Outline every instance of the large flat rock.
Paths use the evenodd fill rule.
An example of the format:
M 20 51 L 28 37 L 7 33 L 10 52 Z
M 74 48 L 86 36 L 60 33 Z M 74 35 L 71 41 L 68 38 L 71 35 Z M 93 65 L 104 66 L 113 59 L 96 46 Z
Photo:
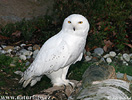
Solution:
M 44 15 L 48 13 L 49 14 L 51 14 L 53 5 L 53 0 L 0 0 L 0 24 L 4 25 L 10 22 L 14 22 L 12 23 L 19 21 L 21 21 L 24 17 L 26 20 L 31 19 L 34 17 L 40 16 Z

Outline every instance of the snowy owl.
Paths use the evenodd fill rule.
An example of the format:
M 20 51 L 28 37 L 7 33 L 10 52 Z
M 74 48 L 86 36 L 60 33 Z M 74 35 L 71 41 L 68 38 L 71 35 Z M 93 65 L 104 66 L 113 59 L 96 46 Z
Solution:
M 73 83 L 66 79 L 66 76 L 69 68 L 71 64 L 75 64 L 76 62 L 81 60 L 83 55 L 83 51 L 85 46 L 86 40 L 88 33 L 89 27 L 89 23 L 87 19 L 83 16 L 79 14 L 73 14 L 69 16 L 64 20 L 63 25 L 61 31 L 46 41 L 41 48 L 34 61 L 33 62 L 23 74 L 21 80 L 18 82 L 23 84 L 24 89 L 29 83 L 31 83 L 30 86 L 32 86 L 36 84 L 42 77 L 44 75 L 46 75 L 49 79 L 50 77 L 51 82 L 53 85 L 54 86 L 58 86 L 71 84 L 74 85 Z

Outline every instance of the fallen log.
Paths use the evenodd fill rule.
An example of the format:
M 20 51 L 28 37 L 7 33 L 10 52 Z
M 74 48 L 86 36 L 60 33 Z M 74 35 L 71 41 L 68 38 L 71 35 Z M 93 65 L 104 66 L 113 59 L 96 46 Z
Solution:
M 94 64 L 90 66 L 89 66 L 87 70 L 84 73 L 82 79 L 82 81 L 71 80 L 74 84 L 75 82 L 75 86 L 74 88 L 71 86 L 53 87 L 50 88 L 42 91 L 38 94 L 35 94 L 33 97 L 39 98 L 39 100 L 131 100 L 131 92 L 129 88 L 130 88 L 130 82 L 127 81 L 126 77 L 123 78 L 126 80 L 120 80 L 116 78 L 116 75 L 114 67 L 106 64 Z M 124 77 L 126 75 L 125 73 Z M 35 98 L 34 100 L 36 100 Z

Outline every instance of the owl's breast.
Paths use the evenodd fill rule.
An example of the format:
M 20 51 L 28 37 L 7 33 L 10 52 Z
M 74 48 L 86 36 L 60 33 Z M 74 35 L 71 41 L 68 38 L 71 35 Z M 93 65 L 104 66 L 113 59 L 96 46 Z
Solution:
M 76 39 L 70 40 L 73 41 L 68 43 L 69 54 L 70 56 L 67 62 L 67 64 L 71 64 L 75 62 L 79 57 L 81 54 L 81 52 L 82 54 L 86 43 L 86 39 L 85 39 L 81 38 L 83 39 L 78 39 L 74 40 Z

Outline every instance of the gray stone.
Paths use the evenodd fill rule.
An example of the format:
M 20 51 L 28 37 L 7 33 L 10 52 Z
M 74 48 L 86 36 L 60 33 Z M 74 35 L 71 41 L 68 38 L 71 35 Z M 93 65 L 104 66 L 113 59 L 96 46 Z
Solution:
M 117 78 L 118 78 L 122 79 L 124 75 L 124 74 L 119 72 L 117 73 L 116 74 Z M 132 81 L 132 76 L 127 75 L 128 80 L 131 81 Z
M 2 48 L 5 48 L 7 46 L 5 45 L 1 45 Z
M 28 60 L 25 65 L 28 66 L 30 63 Z
M 108 64 L 112 62 L 112 59 L 110 58 L 106 58 L 106 60 Z
M 90 61 L 92 58 L 92 56 L 85 56 L 85 60 L 88 61 Z
M 0 50 L 1 55 L 2 54 L 6 54 L 6 51 L 4 50 Z
M 27 44 L 21 44 L 20 46 L 22 47 L 26 45 Z
M 21 48 L 19 46 L 15 46 L 14 49 L 15 50 L 19 50 Z
M 19 51 L 22 55 L 23 54 L 28 51 L 26 49 L 22 49 Z
M 8 49 L 7 52 L 7 53 L 11 53 L 12 51 L 12 49 Z
M 91 52 L 87 51 L 89 52 L 86 52 L 87 57 L 88 56 L 91 56 Z
M 124 61 L 125 59 L 128 63 L 130 60 L 130 55 L 129 55 L 126 53 L 124 53 L 123 55 Z
M 19 56 L 21 60 L 26 60 L 26 56 L 25 55 L 21 55 Z
M 101 48 L 96 48 L 95 50 L 94 48 L 94 53 L 95 53 L 100 56 L 104 53 L 104 50 Z
M 29 55 L 28 54 L 27 59 L 30 59 L 32 57 Z
M 9 49 L 13 50 L 14 46 L 7 46 L 3 48 L 5 49 L 3 50 L 8 51 Z
M 46 14 L 50 14 L 51 14 L 52 10 L 52 9 L 54 2 L 53 0 L 10 0 L 6 1 L 4 0 L 0 0 L 0 24 L 4 24 L 4 25 L 11 22 L 13 23 L 23 20 L 21 19 L 29 20 L 33 18 L 38 16 L 42 16 Z M 48 9 L 48 13 L 47 12 Z
M 33 54 L 31 51 L 27 51 L 23 52 L 23 55 L 30 56 Z
M 16 67 L 16 65 L 12 63 L 11 62 L 10 67 Z
M 102 57 L 107 58 L 110 56 L 110 55 L 111 54 L 107 54 Z
M 112 51 L 110 53 L 109 51 L 109 55 L 112 57 L 115 57 L 116 56 L 116 52 Z
M 32 51 L 32 47 L 28 47 L 28 50 L 31 51 Z
M 34 51 L 33 53 L 33 57 L 34 59 L 37 55 L 39 51 L 38 49 Z

